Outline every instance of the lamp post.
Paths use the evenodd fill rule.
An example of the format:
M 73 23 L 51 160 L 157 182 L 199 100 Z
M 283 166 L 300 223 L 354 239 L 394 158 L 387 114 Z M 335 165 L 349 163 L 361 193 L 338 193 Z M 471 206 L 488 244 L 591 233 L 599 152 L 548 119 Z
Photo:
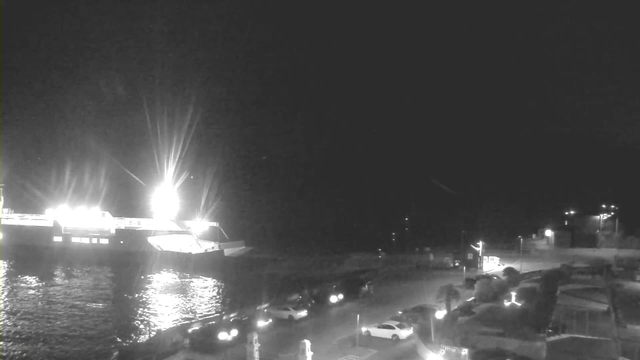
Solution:
M 607 206 L 606 204 L 602 204 L 602 211 L 600 215 L 600 225 L 599 227 L 601 232 L 604 224 L 604 220 L 615 215 L 616 216 L 615 229 L 615 233 L 618 234 L 619 216 L 620 208 L 614 205 Z
M 431 337 L 432 343 L 435 343 L 435 334 L 434 317 L 436 318 L 435 319 L 439 320 L 443 319 L 447 312 L 446 310 L 436 310 L 430 317 L 431 333 Z
M 565 215 L 567 216 L 567 219 L 565 219 L 565 226 L 570 226 L 571 234 L 570 243 L 570 247 L 575 247 L 575 228 L 574 226 L 573 215 L 577 213 L 573 210 L 565 211 Z M 571 224 L 569 224 L 569 219 L 571 219 Z
M 360 316 L 361 315 L 357 314 L 356 329 L 356 348 L 359 348 L 359 343 L 360 325 Z
M 521 236 L 519 236 L 520 244 L 520 272 L 522 272 L 523 253 L 523 237 Z
M 550 229 L 546 229 L 548 230 L 545 230 L 544 234 L 547 240 L 547 244 L 549 244 L 555 241 L 550 241 L 550 239 L 554 236 L 554 232 Z
M 619 207 L 612 205 L 611 208 L 612 212 L 611 213 L 612 217 L 614 214 L 616 218 L 615 225 L 615 234 L 618 234 L 619 216 L 620 211 Z
M 483 261 L 482 257 L 483 243 L 482 241 L 477 242 L 478 246 L 471 245 L 471 247 L 477 251 L 478 251 L 479 255 L 479 265 L 480 271 L 484 272 L 483 271 Z

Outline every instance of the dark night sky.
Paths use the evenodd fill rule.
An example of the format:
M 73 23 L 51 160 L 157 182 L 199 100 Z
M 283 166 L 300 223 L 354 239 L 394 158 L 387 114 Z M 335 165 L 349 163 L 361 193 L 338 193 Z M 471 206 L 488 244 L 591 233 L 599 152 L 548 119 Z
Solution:
M 214 206 L 214 215 L 233 236 L 264 244 L 363 242 L 394 229 L 394 221 L 412 208 L 431 215 L 434 224 L 459 218 L 471 224 L 478 209 L 488 202 L 521 208 L 529 214 L 563 212 L 569 205 L 593 212 L 599 202 L 617 202 L 630 226 L 637 214 L 640 138 L 640 42 L 632 8 L 595 7 L 578 2 L 564 2 L 562 7 L 487 4 L 451 7 L 377 7 L 368 3 L 229 1 L 44 2 L 7 0 L 2 3 L 0 153 L 2 182 L 7 184 L 9 206 L 35 212 L 70 195 L 70 201 L 98 201 L 113 213 L 143 216 L 151 185 L 159 181 L 145 118 L 145 101 L 153 123 L 162 122 L 167 110 L 171 127 L 197 118 L 199 122 L 183 167 L 194 175 L 182 188 L 193 210 L 200 207 L 204 183 L 212 187 L 204 208 Z M 149 186 L 142 186 L 121 168 L 127 168 Z M 435 184 L 432 179 L 456 191 L 454 196 Z

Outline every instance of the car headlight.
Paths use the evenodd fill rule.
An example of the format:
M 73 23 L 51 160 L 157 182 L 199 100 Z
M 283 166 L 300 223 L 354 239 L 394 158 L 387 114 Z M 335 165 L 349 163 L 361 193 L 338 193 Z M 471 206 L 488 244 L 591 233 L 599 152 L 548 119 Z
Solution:
M 257 325 L 259 328 L 264 327 L 270 324 L 273 321 L 270 319 L 268 320 L 258 320 Z
M 361 329 L 362 332 L 364 332 L 368 329 L 367 328 L 363 326 Z
M 329 301 L 332 303 L 337 303 L 339 301 L 338 296 L 334 295 L 332 295 L 329 297 Z
M 230 337 L 234 337 L 238 335 L 238 333 L 239 333 L 237 329 L 232 329 L 230 332 Z
M 343 300 L 344 298 L 344 296 L 341 292 L 339 295 L 338 293 L 338 298 L 339 300 Z
M 225 332 L 227 331 L 223 331 L 219 333 L 218 334 L 218 338 L 219 340 L 224 341 L 228 340 L 230 338 L 229 333 Z
M 194 326 L 196 327 L 192 327 L 187 330 L 189 334 L 190 333 L 191 333 L 195 331 L 200 329 L 200 326 Z

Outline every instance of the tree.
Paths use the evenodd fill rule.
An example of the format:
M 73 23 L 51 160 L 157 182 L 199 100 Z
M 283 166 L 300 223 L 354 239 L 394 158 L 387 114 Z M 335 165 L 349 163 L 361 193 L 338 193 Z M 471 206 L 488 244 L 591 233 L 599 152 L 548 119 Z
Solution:
M 540 284 L 540 291 L 543 296 L 551 297 L 555 297 L 559 288 L 560 283 L 567 277 L 566 273 L 558 269 L 552 269 L 547 271 L 546 271 L 541 275 Z
M 436 298 L 439 301 L 444 301 L 447 313 L 451 313 L 451 303 L 454 301 L 459 301 L 461 297 L 460 292 L 451 284 L 446 284 L 448 285 L 441 286 L 438 291 Z
M 494 289 L 491 284 L 492 280 L 490 279 L 481 279 L 476 282 L 475 287 L 474 296 L 477 301 L 483 303 L 494 301 L 496 293 Z
M 516 300 L 526 305 L 530 305 L 534 302 L 537 297 L 538 291 L 536 287 L 534 286 L 527 286 L 525 287 L 521 287 L 517 289 Z
M 503 269 L 503 277 L 506 279 L 507 283 L 510 287 L 514 287 L 518 285 L 520 282 L 520 272 L 515 269 L 515 268 L 511 267 L 507 267 Z

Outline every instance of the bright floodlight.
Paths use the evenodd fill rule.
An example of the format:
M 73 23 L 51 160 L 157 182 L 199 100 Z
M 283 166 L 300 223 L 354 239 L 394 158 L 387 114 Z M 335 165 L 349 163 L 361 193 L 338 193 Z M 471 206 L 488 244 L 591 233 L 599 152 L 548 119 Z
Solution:
M 174 220 L 179 210 L 179 201 L 177 192 L 174 186 L 169 183 L 165 183 L 158 187 L 151 198 L 151 208 L 154 218 L 159 219 Z
M 447 312 L 446 310 L 437 310 L 434 315 L 435 315 L 435 318 L 439 320 L 442 319 L 443 319 Z
M 192 232 L 195 236 L 198 236 L 205 232 L 209 229 L 209 224 L 206 222 L 202 220 L 198 219 L 196 219 L 190 228 Z
M 550 237 L 554 235 L 552 234 L 554 234 L 552 230 L 548 229 L 546 229 L 544 234 L 546 235 L 544 236 Z
M 62 204 L 56 210 L 58 215 L 65 214 L 69 213 L 71 211 L 70 207 L 66 204 Z

